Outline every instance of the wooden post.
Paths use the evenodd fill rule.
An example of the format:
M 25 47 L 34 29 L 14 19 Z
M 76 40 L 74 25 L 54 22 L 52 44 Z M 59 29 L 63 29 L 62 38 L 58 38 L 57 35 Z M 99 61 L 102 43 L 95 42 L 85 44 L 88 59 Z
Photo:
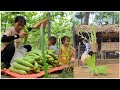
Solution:
M 80 61 L 79 57 L 80 53 L 80 45 L 81 43 L 79 41 L 78 48 L 78 67 L 80 65 Z
M 73 46 L 75 49 L 75 34 L 74 25 L 74 21 L 73 23 L 72 29 L 73 37 Z
M 47 13 L 48 17 L 48 39 L 51 35 L 51 29 L 50 26 L 51 28 L 50 17 L 50 12 Z
M 73 46 L 76 50 L 75 38 L 75 29 L 74 20 L 73 22 L 72 30 L 73 36 Z M 77 57 L 77 53 L 76 56 L 74 57 Z

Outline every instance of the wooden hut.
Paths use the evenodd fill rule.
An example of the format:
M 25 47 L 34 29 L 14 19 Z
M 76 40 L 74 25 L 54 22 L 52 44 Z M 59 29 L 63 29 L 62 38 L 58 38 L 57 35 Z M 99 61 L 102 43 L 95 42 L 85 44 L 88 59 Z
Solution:
M 98 52 L 103 52 L 101 53 L 105 52 L 105 54 L 108 52 L 112 52 L 119 51 L 119 25 L 115 24 L 116 25 L 110 25 L 96 26 L 96 33 L 97 37 L 98 49 L 97 48 Z M 81 36 L 80 38 L 79 33 L 81 29 L 85 31 L 84 32 L 83 31 L 84 35 L 88 36 L 87 35 L 86 33 L 90 32 L 90 27 L 87 25 L 79 25 L 79 26 L 75 28 L 76 36 L 75 34 L 76 38 L 75 36 L 76 40 L 75 42 L 76 44 L 76 48 L 78 45 L 78 41 L 79 43 Z

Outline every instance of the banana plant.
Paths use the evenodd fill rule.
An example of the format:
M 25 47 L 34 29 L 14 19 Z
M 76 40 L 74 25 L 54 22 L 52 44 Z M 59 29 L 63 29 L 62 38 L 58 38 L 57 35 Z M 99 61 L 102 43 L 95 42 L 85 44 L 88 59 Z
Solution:
M 89 56 L 86 62 L 86 66 L 87 65 L 90 71 L 93 75 L 104 74 L 102 75 L 107 75 L 107 66 L 105 65 L 100 66 L 96 66 L 96 57 L 94 53 L 90 58 Z
M 91 31 L 90 37 L 92 37 L 88 40 L 92 43 L 96 43 L 96 26 L 92 25 L 88 26 L 90 27 L 90 33 Z
M 43 62 L 45 73 L 45 78 L 48 78 L 48 67 L 46 62 L 47 60 L 45 56 L 45 42 L 44 44 L 45 40 L 43 28 L 43 23 L 40 28 L 40 45 L 41 43 L 40 48 L 42 52 Z

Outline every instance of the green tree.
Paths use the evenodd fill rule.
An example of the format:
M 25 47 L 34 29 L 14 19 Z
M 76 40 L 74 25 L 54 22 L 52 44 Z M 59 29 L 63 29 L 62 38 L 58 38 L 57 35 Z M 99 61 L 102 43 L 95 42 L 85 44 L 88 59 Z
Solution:
M 76 18 L 81 20 L 81 24 L 83 24 L 83 21 L 85 13 L 83 12 L 79 12 L 75 13 L 75 16 Z
M 119 13 L 117 12 L 100 12 L 96 13 L 94 21 L 98 24 L 105 24 L 103 23 L 108 24 L 119 24 Z
M 34 12 L 2 12 L 1 15 L 1 30 L 2 34 L 5 32 L 6 28 L 11 27 L 13 25 L 14 19 L 17 15 L 21 15 L 25 17 L 27 22 L 27 24 L 26 22 L 27 27 L 31 27 L 38 23 L 39 22 L 43 19 L 47 17 L 48 17 L 48 13 L 49 13 L 50 20 L 50 24 L 48 24 L 48 28 L 45 29 L 45 43 L 46 43 L 48 39 L 48 35 L 49 29 L 52 36 L 53 35 L 57 37 L 58 39 L 62 37 L 63 35 L 67 35 L 71 37 L 72 39 L 72 34 L 71 32 L 73 16 L 73 12 L 36 12 L 36 11 Z M 27 43 L 31 44 L 33 47 L 34 48 L 38 48 L 39 46 L 39 38 L 40 40 L 39 35 L 40 31 L 37 29 L 32 30 L 34 31 L 29 32 L 29 34 L 28 38 Z M 47 44 L 45 44 L 46 46 L 47 48 Z

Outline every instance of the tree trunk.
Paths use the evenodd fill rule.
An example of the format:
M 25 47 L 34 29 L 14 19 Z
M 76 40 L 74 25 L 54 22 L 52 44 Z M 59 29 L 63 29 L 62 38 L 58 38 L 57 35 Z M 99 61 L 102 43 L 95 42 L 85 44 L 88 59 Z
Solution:
M 86 12 L 85 15 L 84 24 L 87 25 L 88 25 L 89 21 L 89 18 L 90 12 Z
M 116 24 L 115 23 L 114 20 L 115 22 L 114 17 L 114 13 L 112 16 L 112 24 Z
M 82 17 L 81 19 L 81 26 L 82 24 Z
M 75 29 L 74 25 L 74 21 L 73 23 L 72 29 L 73 35 L 73 47 L 77 46 L 75 44 L 75 31 L 74 27 Z
M 76 43 L 75 32 L 75 25 L 73 21 L 72 31 L 73 33 L 73 46 L 76 50 L 76 45 L 77 47 Z M 76 56 L 77 58 L 77 53 Z
M 83 18 L 81 18 L 81 26 L 83 23 Z
M 48 39 L 51 35 L 51 31 L 50 26 L 51 26 L 50 19 L 50 12 L 46 13 L 48 14 Z

